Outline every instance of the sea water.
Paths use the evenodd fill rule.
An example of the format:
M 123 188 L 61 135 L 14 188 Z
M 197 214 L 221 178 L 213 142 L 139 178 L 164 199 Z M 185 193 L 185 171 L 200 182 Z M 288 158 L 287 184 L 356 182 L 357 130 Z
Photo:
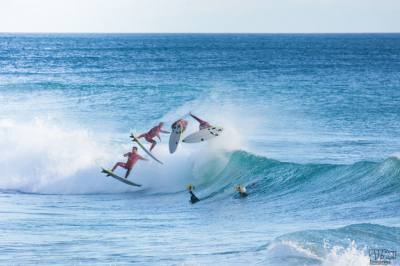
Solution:
M 265 34 L 81 34 L 1 34 L 0 43 L 0 265 L 7 265 L 272 265 L 370 265 L 371 251 L 383 249 L 400 252 L 400 34 L 388 34 L 271 35 Z M 143 133 L 163 120 L 167 131 L 175 120 L 183 118 L 190 122 L 185 135 L 198 131 L 198 123 L 188 116 L 189 112 L 225 129 L 222 135 L 206 143 L 192 144 L 180 143 L 175 154 L 168 154 L 168 134 L 163 134 L 153 153 L 164 165 L 151 161 L 139 161 L 128 178 L 144 185 L 140 188 L 130 187 L 102 174 L 99 166 L 110 168 L 115 162 L 126 160 L 122 155 L 131 149 L 130 133 Z M 193 205 L 189 203 L 188 184 L 193 184 L 201 201 Z M 247 185 L 249 196 L 241 199 L 233 188 L 238 184 Z M 400 265 L 399 258 L 390 260 L 393 265 Z M 123 168 L 116 173 L 124 175 Z

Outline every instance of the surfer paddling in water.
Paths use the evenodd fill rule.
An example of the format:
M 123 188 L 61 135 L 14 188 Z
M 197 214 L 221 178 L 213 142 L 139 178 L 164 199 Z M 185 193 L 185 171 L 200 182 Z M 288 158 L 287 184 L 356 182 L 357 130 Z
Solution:
M 127 162 L 126 163 L 122 162 L 117 162 L 113 168 L 112 168 L 111 172 L 115 172 L 114 171 L 118 166 L 123 168 L 127 170 L 125 176 L 126 180 L 127 179 L 133 167 L 138 160 L 146 160 L 147 162 L 147 159 L 141 156 L 137 153 L 137 147 L 133 147 L 132 150 L 132 152 L 129 152 L 123 155 L 123 156 L 128 158 Z
M 206 128 L 210 128 L 212 126 L 207 122 L 194 115 L 190 112 L 189 115 L 197 121 L 199 122 L 199 129 L 201 130 Z
M 170 132 L 162 130 L 162 128 L 164 124 L 165 123 L 161 122 L 159 124 L 151 129 L 146 133 L 140 135 L 138 138 L 139 139 L 144 137 L 146 141 L 152 144 L 150 148 L 150 152 L 155 147 L 157 143 L 154 139 L 156 136 L 161 142 L 160 133 L 162 133 L 169 134 Z
M 246 186 L 244 185 L 239 184 L 235 186 L 235 189 L 238 193 L 241 198 L 247 197 L 249 195 L 248 190 L 248 189 L 252 190 L 255 189 L 256 185 L 257 185 L 257 181 Z
M 192 204 L 196 203 L 201 200 L 199 199 L 198 199 L 194 193 L 193 194 L 194 186 L 191 184 L 190 183 L 187 187 L 188 191 L 191 196 L 190 201 Z
M 247 197 L 248 195 L 246 187 L 241 185 L 236 185 L 235 190 L 239 193 L 240 197 Z

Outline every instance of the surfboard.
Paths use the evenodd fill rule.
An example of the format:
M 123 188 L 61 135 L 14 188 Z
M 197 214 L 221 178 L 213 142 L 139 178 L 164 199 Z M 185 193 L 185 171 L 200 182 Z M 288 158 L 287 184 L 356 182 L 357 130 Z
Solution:
M 131 137 L 133 142 L 136 142 L 141 149 L 154 160 L 161 164 L 163 164 L 163 162 L 162 162 L 155 157 L 150 151 L 146 149 L 142 143 L 132 134 L 129 136 Z
M 169 144 L 169 150 L 171 154 L 175 152 L 177 148 L 180 141 L 181 136 L 183 132 L 181 125 L 178 124 L 174 129 L 173 127 L 171 134 L 170 133 Z
M 125 178 L 123 178 L 115 174 L 109 170 L 102 168 L 102 173 L 104 173 L 108 176 L 110 176 L 124 183 L 129 185 L 134 186 L 140 187 L 142 185 L 140 184 L 139 184 L 132 182 Z
M 182 140 L 182 142 L 189 143 L 196 143 L 201 142 L 217 137 L 223 132 L 223 128 L 222 127 L 218 127 L 212 126 L 213 127 L 206 128 L 199 131 L 191 134 L 186 137 Z

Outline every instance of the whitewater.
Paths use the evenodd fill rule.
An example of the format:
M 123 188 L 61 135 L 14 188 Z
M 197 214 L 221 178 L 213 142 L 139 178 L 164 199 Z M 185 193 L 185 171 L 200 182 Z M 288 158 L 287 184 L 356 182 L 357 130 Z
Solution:
M 385 249 L 400 252 L 400 123 L 400 34 L 297 35 L 127 34 L 50 34 L 0 34 L 0 47 L 0 265 L 212 265 L 370 265 L 370 250 Z M 168 128 L 178 118 L 189 120 L 187 134 L 198 130 L 198 124 L 187 115 L 190 111 L 213 124 L 225 127 L 222 135 L 205 143 L 179 145 L 177 152 L 171 155 L 168 150 L 168 135 L 164 134 L 153 152 L 164 164 L 160 165 L 153 161 L 137 162 L 129 179 L 144 185 L 137 189 L 100 174 L 100 166 L 110 168 L 133 146 L 129 133 L 143 133 L 162 120 Z M 193 184 L 200 202 L 192 205 L 186 190 L 187 184 Z M 241 199 L 234 190 L 236 184 L 247 185 L 249 196 Z M 400 265 L 400 259 L 394 259 L 391 265 Z

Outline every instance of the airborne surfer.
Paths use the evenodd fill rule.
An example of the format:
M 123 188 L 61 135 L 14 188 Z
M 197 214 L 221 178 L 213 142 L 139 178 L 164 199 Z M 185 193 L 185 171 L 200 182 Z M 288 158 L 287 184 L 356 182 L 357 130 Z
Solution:
M 188 121 L 183 119 L 180 119 L 176 121 L 171 125 L 172 130 L 173 129 L 177 128 L 177 126 L 180 126 L 182 130 L 181 130 L 182 132 L 185 131 L 186 128 L 188 124 Z
M 164 124 L 165 123 L 161 122 L 159 124 L 151 129 L 146 133 L 140 135 L 138 138 L 139 139 L 143 137 L 144 137 L 146 141 L 152 144 L 150 148 L 150 152 L 155 147 L 157 143 L 154 139 L 156 136 L 161 142 L 160 133 L 162 133 L 169 134 L 170 132 L 163 130 L 162 129 L 162 128 Z
M 199 201 L 200 201 L 193 192 L 194 188 L 195 187 L 191 184 L 190 183 L 187 187 L 188 190 L 190 195 L 191 195 L 190 202 L 193 204 L 198 202 Z
M 199 122 L 199 128 L 200 130 L 211 127 L 211 125 L 207 122 L 194 115 L 190 112 L 189 115 L 197 121 Z
M 127 179 L 133 167 L 138 160 L 146 160 L 147 162 L 147 159 L 139 155 L 137 151 L 138 150 L 137 147 L 133 147 L 132 150 L 132 152 L 129 152 L 123 155 L 123 156 L 128 158 L 126 163 L 122 162 L 117 162 L 112 169 L 111 172 L 115 172 L 114 171 L 118 166 L 123 168 L 127 170 L 125 176 L 126 180 Z

